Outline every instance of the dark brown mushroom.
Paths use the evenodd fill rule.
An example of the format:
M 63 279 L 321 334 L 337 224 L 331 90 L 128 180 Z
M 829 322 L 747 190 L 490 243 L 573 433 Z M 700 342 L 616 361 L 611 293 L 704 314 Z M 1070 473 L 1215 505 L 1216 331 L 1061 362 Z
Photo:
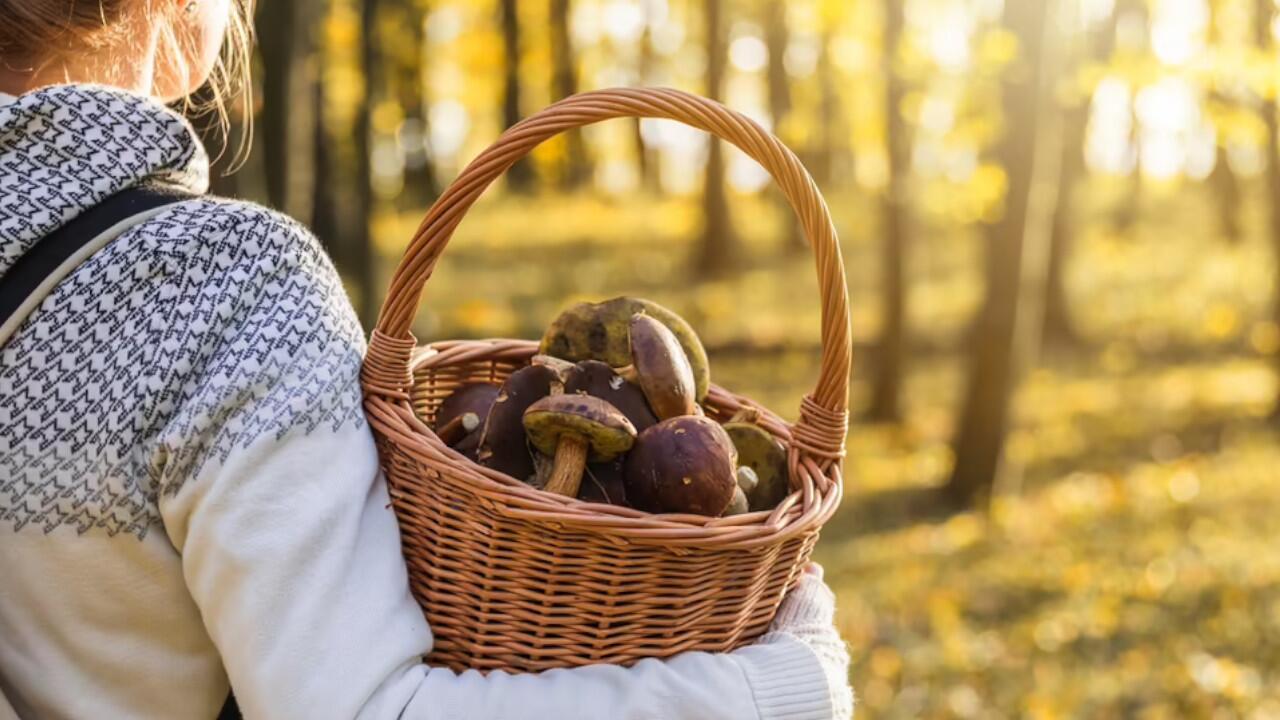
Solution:
M 543 490 L 572 497 L 577 495 L 587 461 L 602 462 L 614 459 L 631 448 L 636 436 L 635 428 L 623 414 L 607 402 L 593 396 L 578 394 L 561 394 L 546 397 L 536 402 L 525 411 L 523 421 L 529 441 L 540 452 L 554 457 L 553 467 Z
M 490 410 L 479 444 L 477 460 L 480 464 L 511 476 L 525 482 L 531 482 L 536 473 L 532 454 L 528 446 L 523 423 L 523 416 L 528 407 L 561 387 L 562 378 L 554 369 L 541 365 L 531 365 L 513 372 L 502 386 Z
M 751 511 L 770 510 L 780 503 L 790 491 L 786 451 L 773 435 L 757 425 L 747 422 L 730 422 L 723 427 L 737 450 L 739 468 L 752 470 L 757 480 L 754 488 L 745 488 Z
M 694 375 L 697 401 L 704 399 L 710 387 L 709 365 L 706 352 L 700 340 L 686 321 L 675 313 L 656 303 L 641 298 L 620 297 L 597 303 L 579 303 L 564 310 L 549 327 L 541 342 L 539 352 L 575 362 L 591 359 L 600 360 L 614 367 L 621 367 L 631 362 L 629 334 L 630 319 L 637 313 L 644 313 L 658 320 L 675 334 L 687 357 Z
M 461 386 L 443 400 L 436 413 L 434 430 L 446 444 L 465 454 L 472 455 L 479 445 L 481 435 L 491 407 L 499 392 L 499 387 L 486 383 L 470 383 Z
M 608 462 L 588 464 L 581 483 L 577 497 L 582 501 L 623 506 L 628 506 L 624 478 L 625 459 L 621 457 Z
M 719 424 L 709 418 L 698 416 L 678 416 L 660 422 L 639 435 L 626 461 L 625 476 L 628 499 L 639 509 L 657 513 L 675 512 L 719 516 L 725 511 L 737 486 L 735 476 L 736 450 Z
M 616 370 L 620 376 L 640 387 L 655 415 L 660 419 L 696 414 L 698 409 L 694 376 L 687 357 L 675 335 L 659 321 L 642 313 L 636 313 L 629 322 L 631 364 Z
M 653 413 L 643 393 L 637 385 L 626 381 L 609 366 L 601 361 L 588 360 L 578 363 L 565 373 L 564 390 L 566 394 L 585 394 L 600 398 L 608 402 L 624 414 L 635 428 L 638 433 L 659 422 Z

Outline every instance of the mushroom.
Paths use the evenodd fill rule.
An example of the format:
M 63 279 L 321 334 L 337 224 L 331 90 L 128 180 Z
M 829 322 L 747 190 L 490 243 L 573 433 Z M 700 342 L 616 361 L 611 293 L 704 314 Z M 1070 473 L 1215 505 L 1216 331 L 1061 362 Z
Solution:
M 502 386 L 492 405 L 479 442 L 477 461 L 482 465 L 529 483 L 536 474 L 533 457 L 527 444 L 522 417 L 526 409 L 540 399 L 561 388 L 562 378 L 554 369 L 543 365 L 531 365 L 513 372 Z
M 748 512 L 749 508 L 747 497 L 741 486 L 735 488 L 729 504 L 722 515 L 727 516 L 739 515 Z
M 731 422 L 724 425 L 724 429 L 736 449 L 740 471 L 749 469 L 754 474 L 756 481 L 754 487 L 744 487 L 751 511 L 773 509 L 790 491 L 786 449 L 767 431 L 751 422 Z
M 631 448 L 636 436 L 635 428 L 621 412 L 607 402 L 593 396 L 576 394 L 560 394 L 541 398 L 524 412 L 523 422 L 530 443 L 541 452 L 554 457 L 553 468 L 543 490 L 572 497 L 577 495 L 587 461 L 602 462 L 614 459 Z
M 639 385 L 655 415 L 660 419 L 697 414 L 698 410 L 695 382 L 689 362 L 675 335 L 659 321 L 642 313 L 637 313 L 630 320 L 629 329 L 631 364 L 618 369 L 616 373 L 624 379 Z
M 731 501 L 736 485 L 735 470 L 736 452 L 732 443 L 720 425 L 707 417 L 685 415 L 664 420 L 640 434 L 626 460 L 625 475 L 627 495 L 635 508 L 657 513 L 678 512 L 717 516 L 723 513 Z
M 651 410 L 644 394 L 638 386 L 626 381 L 604 362 L 593 360 L 581 361 L 565 373 L 564 390 L 566 394 L 586 394 L 605 400 L 622 412 L 639 433 L 657 423 L 658 419 Z
M 624 478 L 624 458 L 620 457 L 608 462 L 588 464 L 577 495 L 578 499 L 588 502 L 628 506 Z
M 443 400 L 436 413 L 434 430 L 441 439 L 446 444 L 465 454 L 472 455 L 478 447 L 484 424 L 495 399 L 499 393 L 499 387 L 486 383 L 470 383 L 461 386 Z
M 629 332 L 630 319 L 637 313 L 643 313 L 659 321 L 674 333 L 686 355 L 693 372 L 697 401 L 704 399 L 710 387 L 709 366 L 706 351 L 698 337 L 684 319 L 661 305 L 645 299 L 626 297 L 620 297 L 597 303 L 579 303 L 564 310 L 549 327 L 541 342 L 539 352 L 574 362 L 591 359 L 600 360 L 616 368 L 631 363 Z

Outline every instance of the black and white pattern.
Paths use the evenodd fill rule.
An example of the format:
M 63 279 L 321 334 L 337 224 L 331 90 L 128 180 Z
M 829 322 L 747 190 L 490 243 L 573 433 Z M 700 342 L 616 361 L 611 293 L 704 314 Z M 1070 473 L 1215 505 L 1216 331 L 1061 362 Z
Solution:
M 223 463 L 228 453 L 257 441 L 362 422 L 357 378 L 364 340 L 335 271 L 318 243 L 298 224 L 257 206 L 212 199 L 181 202 L 114 241 L 65 279 L 0 352 L 0 527 L 135 535 L 140 539 L 159 522 L 158 500 L 162 493 L 175 493 L 208 463 Z M 0 275 L 28 245 L 110 194 L 139 182 L 158 180 L 199 192 L 207 185 L 207 159 L 186 122 L 160 105 L 102 88 L 63 86 L 29 94 L 0 109 Z

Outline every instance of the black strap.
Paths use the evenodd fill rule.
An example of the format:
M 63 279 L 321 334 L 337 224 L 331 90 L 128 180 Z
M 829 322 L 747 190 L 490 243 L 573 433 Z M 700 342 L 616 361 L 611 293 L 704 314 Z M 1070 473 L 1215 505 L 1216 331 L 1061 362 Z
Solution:
M 41 239 L 13 263 L 0 279 L 0 325 L 4 324 L 50 276 L 80 249 L 121 221 L 152 209 L 194 197 L 185 191 L 153 185 L 143 185 L 122 190 L 82 213 L 63 226 Z

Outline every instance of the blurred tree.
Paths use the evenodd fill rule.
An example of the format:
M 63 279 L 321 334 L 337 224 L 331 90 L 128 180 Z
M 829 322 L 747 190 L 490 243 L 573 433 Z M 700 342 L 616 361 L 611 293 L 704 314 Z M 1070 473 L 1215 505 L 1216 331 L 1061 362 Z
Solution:
M 791 88 L 785 65 L 785 57 L 789 43 L 790 35 L 786 12 L 786 6 L 782 0 L 766 0 L 763 7 L 764 40 L 767 50 L 766 78 L 769 114 L 774 133 L 785 141 L 784 126 L 792 107 Z M 807 249 L 808 244 L 798 220 L 784 195 L 776 185 L 769 190 L 789 229 L 787 233 L 787 247 L 790 252 L 801 253 Z
M 642 188 L 655 194 L 661 193 L 661 184 L 659 172 L 659 159 L 655 151 L 647 146 L 642 130 L 642 120 L 636 117 L 632 122 L 635 153 Z M 653 22 L 651 2 L 641 2 L 644 24 L 641 36 L 638 41 L 637 78 L 640 86 L 649 85 L 652 81 L 654 58 L 652 39 L 652 28 Z
M 1044 38 L 1048 0 L 1021 0 L 1004 4 L 1004 25 L 1017 39 L 1017 55 L 1004 73 L 1001 92 L 1002 132 L 995 150 L 1007 176 L 1003 210 L 998 219 L 985 225 L 985 297 L 978 316 L 970 353 L 967 385 L 953 446 L 955 464 L 943 494 L 955 506 L 973 505 L 988 498 L 1002 461 L 1015 368 L 1015 339 L 1024 249 L 1038 132 L 1037 109 L 1040 104 L 1045 45 Z
M 504 74 L 502 110 L 504 128 L 509 128 L 522 118 L 520 105 L 521 93 L 520 60 L 521 48 L 517 0 L 500 0 L 500 19 L 504 52 L 503 70 Z M 506 174 L 508 187 L 515 192 L 527 192 L 531 190 L 534 180 L 533 169 L 527 157 L 514 164 Z
M 553 99 L 558 100 L 578 93 L 577 64 L 570 26 L 571 0 L 550 0 L 550 42 L 552 58 Z M 582 132 L 576 128 L 565 133 L 566 151 L 564 166 L 560 178 L 561 189 L 571 190 L 579 187 L 591 179 L 591 168 Z
M 315 70 L 316 24 L 321 6 L 319 0 L 274 0 L 258 4 L 255 20 L 259 50 L 262 58 L 262 89 L 265 100 L 262 107 L 258 137 L 261 141 L 268 202 L 274 207 L 296 218 L 309 218 L 311 214 L 312 188 L 315 174 L 312 149 L 316 121 L 311 100 L 317 78 Z
M 1087 33 L 1083 43 L 1071 43 L 1072 65 L 1069 69 L 1069 103 L 1063 112 L 1061 154 L 1058 169 L 1057 193 L 1054 198 L 1047 261 L 1043 325 L 1041 339 L 1044 347 L 1060 349 L 1079 346 L 1082 342 L 1072 317 L 1065 285 L 1065 272 L 1075 239 L 1076 192 L 1085 170 L 1084 151 L 1092 94 L 1080 88 L 1087 65 L 1108 62 L 1114 51 L 1118 12 L 1112 12 L 1107 19 Z
M 1228 152 L 1228 138 L 1224 130 L 1226 117 L 1239 100 L 1228 95 L 1222 88 L 1228 85 L 1225 78 L 1212 78 L 1207 104 L 1210 117 L 1216 118 L 1215 161 L 1213 169 L 1208 180 L 1216 198 L 1219 217 L 1219 225 L 1225 239 L 1231 244 L 1238 244 L 1242 237 L 1241 218 L 1241 194 L 1239 181 L 1229 161 Z M 1210 16 L 1209 21 L 1208 43 L 1215 48 L 1225 43 L 1222 34 L 1222 2 L 1208 2 Z
M 350 253 L 341 241 L 344 236 L 336 214 L 338 204 L 334 184 L 333 155 L 330 148 L 332 140 L 327 122 L 325 84 L 317 81 L 313 89 L 313 110 L 316 120 L 316 131 L 313 137 L 313 166 L 315 170 L 313 189 L 312 216 L 308 225 L 334 258 L 337 265 L 345 271 Z M 324 63 L 323 55 L 319 60 Z
M 1223 132 L 1221 122 L 1217 131 L 1214 167 L 1208 179 L 1217 203 L 1219 226 L 1224 238 L 1231 244 L 1238 244 L 1242 238 L 1242 229 L 1240 221 L 1242 199 L 1239 181 L 1229 162 L 1228 149 L 1228 139 Z M 1232 103 L 1223 92 L 1215 90 L 1210 92 L 1208 104 L 1211 114 L 1221 118 L 1227 114 Z
M 709 149 L 705 172 L 703 203 L 704 219 L 703 238 L 695 266 L 701 276 L 721 275 L 729 270 L 737 257 L 738 240 L 732 224 L 725 188 L 725 165 L 722 140 L 712 137 L 709 141 Z M 722 0 L 707 0 L 703 3 L 706 59 L 706 94 L 712 99 L 719 101 L 722 97 L 726 60 L 726 43 L 722 12 Z
M 373 132 L 372 116 L 382 79 L 382 66 L 377 35 L 379 12 L 379 0 L 360 0 L 360 16 L 361 24 L 359 66 L 363 80 L 363 96 L 358 104 L 355 132 L 356 165 L 354 194 L 355 204 L 351 232 L 342 234 L 347 240 L 342 254 L 347 258 L 348 275 L 355 285 L 354 304 L 364 326 L 370 328 L 376 319 L 378 303 L 375 253 L 371 229 L 374 211 L 372 154 Z
M 420 209 L 430 203 L 440 191 L 428 140 L 430 129 L 425 94 L 424 77 L 427 60 L 427 47 L 423 21 L 429 10 L 421 0 L 400 0 L 388 8 L 394 12 L 394 22 L 388 24 L 397 34 L 392 55 L 388 60 L 391 65 L 391 79 L 395 94 L 403 116 L 398 133 L 398 138 L 404 157 L 403 189 L 398 198 L 400 207 L 407 209 Z M 392 43 L 383 43 L 385 52 Z
M 1131 118 L 1129 146 L 1134 158 L 1134 162 L 1124 195 L 1116 206 L 1112 219 L 1115 231 L 1121 234 L 1127 234 L 1132 231 L 1140 215 L 1144 181 L 1142 169 L 1142 125 L 1137 109 L 1137 96 L 1141 89 L 1137 82 L 1131 82 L 1130 113 Z M 1144 51 L 1148 43 L 1146 36 L 1149 30 L 1150 14 L 1147 0 L 1116 0 L 1114 9 L 1118 25 L 1122 23 L 1135 30 L 1132 34 L 1138 45 L 1125 48 L 1128 53 L 1135 54 Z
M 877 346 L 877 363 L 868 418 L 877 421 L 896 421 L 900 419 L 900 398 L 906 363 L 905 340 L 906 294 L 906 259 L 909 249 L 907 177 L 910 167 L 910 151 L 906 128 L 902 116 L 902 105 L 905 92 L 903 80 L 895 68 L 898 49 L 904 26 L 904 0 L 883 0 L 884 23 L 882 40 L 886 135 L 889 164 L 889 177 L 882 200 L 881 279 L 883 319 Z
M 819 42 L 819 51 L 816 67 L 819 95 L 819 144 L 809 165 L 820 185 L 828 186 L 836 180 L 839 171 L 847 160 L 844 156 L 844 144 L 839 140 L 842 121 L 834 66 L 831 55 L 834 32 L 830 25 L 832 18 L 825 18 Z
M 1261 115 L 1266 131 L 1264 145 L 1265 195 L 1264 206 L 1267 210 L 1268 232 L 1274 252 L 1277 267 L 1280 268 L 1280 120 L 1277 116 L 1277 96 L 1280 92 L 1273 72 L 1269 78 L 1273 85 L 1261 93 Z M 1254 23 L 1256 44 L 1261 55 L 1262 67 L 1269 67 L 1274 71 L 1280 64 L 1276 58 L 1276 46 L 1272 31 L 1276 23 L 1277 8 L 1273 0 L 1255 0 L 1255 14 Z M 1273 302 L 1273 322 L 1280 327 L 1280 280 L 1277 280 Z M 1280 396 L 1278 396 L 1272 418 L 1280 422 Z M 1278 356 L 1278 369 L 1280 369 L 1280 356 Z

